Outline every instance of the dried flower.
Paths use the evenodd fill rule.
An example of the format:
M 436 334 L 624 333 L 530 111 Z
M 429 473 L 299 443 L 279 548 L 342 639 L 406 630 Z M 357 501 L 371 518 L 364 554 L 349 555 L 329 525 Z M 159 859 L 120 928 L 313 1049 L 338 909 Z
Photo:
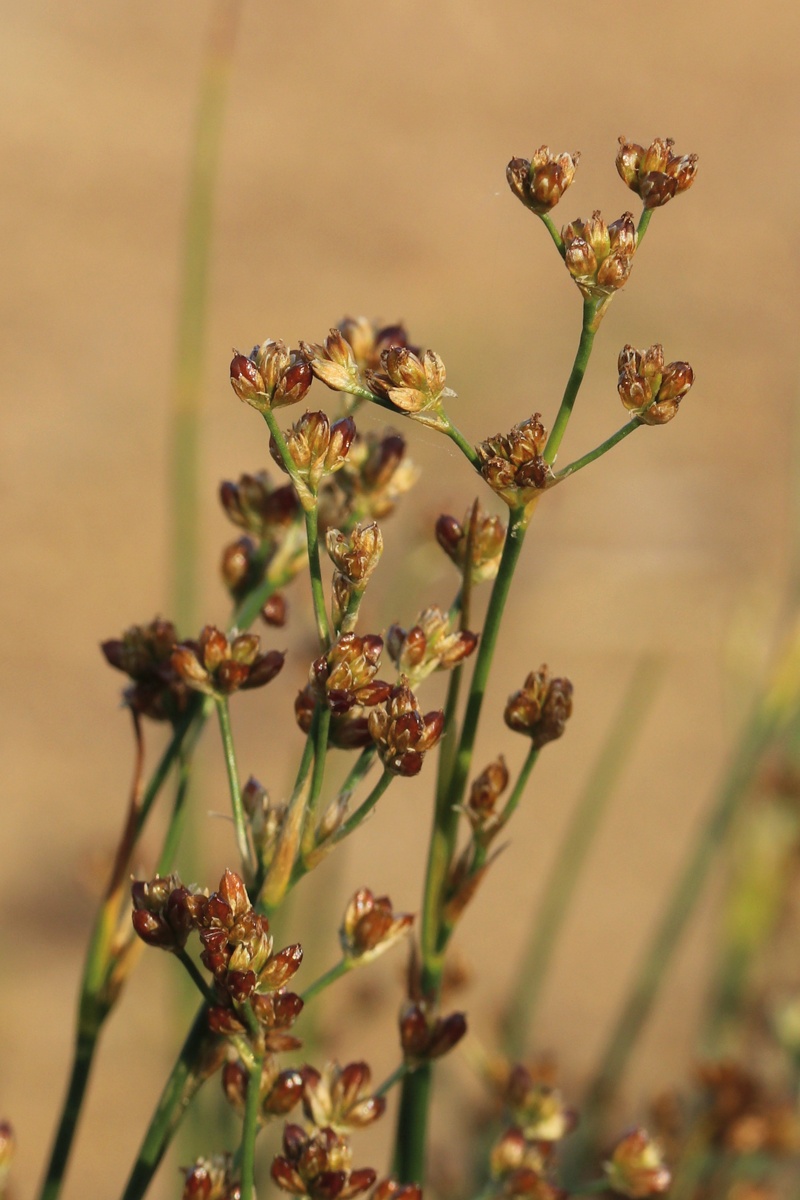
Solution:
M 458 1011 L 445 1017 L 433 1016 L 424 1000 L 408 1001 L 401 1011 L 399 1022 L 401 1045 L 406 1062 L 413 1064 L 429 1061 L 447 1053 L 460 1041 L 467 1031 L 466 1016 Z
M 633 1200 L 666 1193 L 671 1183 L 671 1174 L 664 1164 L 661 1150 L 644 1129 L 635 1129 L 622 1138 L 615 1148 L 611 1158 L 604 1166 L 609 1186 L 612 1190 Z
M 171 658 L 173 668 L 189 687 L 212 696 L 226 696 L 240 689 L 252 689 L 266 685 L 277 675 L 283 666 L 284 654 L 278 651 L 260 652 L 260 638 L 254 634 L 239 634 L 230 641 L 216 626 L 206 625 L 197 640 L 182 643 L 174 649 Z
M 577 220 L 566 225 L 562 231 L 566 266 L 584 296 L 595 299 L 607 299 L 623 286 L 629 276 L 638 239 L 632 214 L 627 212 L 607 226 L 600 213 L 596 210 L 589 221 Z
M 370 1090 L 371 1072 L 366 1062 L 353 1062 L 342 1068 L 335 1062 L 330 1062 L 321 1073 L 311 1066 L 304 1066 L 302 1073 L 303 1095 L 303 1106 L 306 1117 L 318 1128 L 329 1126 L 338 1134 L 365 1127 L 381 1117 L 386 1107 L 385 1098 L 372 1095 Z
M 516 1064 L 510 1073 L 506 1088 L 506 1098 L 516 1124 L 523 1130 L 525 1137 L 540 1142 L 558 1142 L 573 1130 L 577 1122 L 577 1114 L 565 1105 L 561 1092 L 554 1086 L 538 1078 L 524 1065 Z
M 389 627 L 386 639 L 387 650 L 400 671 L 406 675 L 411 685 L 416 685 L 437 669 L 451 669 L 460 663 L 474 651 L 478 642 L 478 636 L 470 631 L 453 628 L 456 619 L 455 614 L 445 613 L 435 605 L 420 613 L 414 626 L 407 630 L 396 624 Z
M 687 362 L 674 362 L 664 365 L 663 347 L 657 344 L 642 352 L 629 345 L 624 346 L 618 357 L 618 391 L 624 406 L 646 424 L 653 425 L 666 423 L 676 415 L 681 400 L 693 384 L 693 370 Z
M 498 434 L 480 443 L 476 448 L 480 464 L 481 475 L 498 495 L 512 508 L 517 508 L 529 503 L 545 488 L 552 477 L 551 469 L 542 456 L 547 442 L 547 432 L 541 421 L 540 414 L 536 413 L 529 418 L 513 427 L 509 434 Z
M 107 640 L 101 644 L 101 650 L 109 664 L 128 675 L 133 684 L 124 691 L 125 704 L 135 713 L 156 720 L 176 721 L 186 710 L 191 695 L 186 683 L 173 667 L 172 656 L 177 644 L 177 635 L 173 623 L 156 617 L 149 625 L 132 625 L 120 638 Z
M 273 486 L 267 471 L 262 470 L 253 474 L 242 474 L 237 482 L 225 481 L 220 485 L 219 493 L 221 502 L 226 514 L 232 522 L 257 538 L 260 542 L 274 541 L 279 532 L 299 518 L 299 506 L 294 488 L 288 483 L 278 487 Z
M 345 959 L 362 963 L 370 962 L 387 950 L 409 931 L 415 919 L 412 914 L 394 913 L 389 896 L 375 897 L 369 888 L 359 888 L 347 904 L 339 934 L 340 941 Z
M 391 685 L 375 678 L 379 668 L 383 642 L 377 635 L 358 636 L 353 633 L 345 633 L 331 646 L 330 650 L 312 663 L 309 679 L 310 685 L 317 699 L 324 701 L 334 713 L 345 713 L 355 705 L 370 706 L 380 703 L 389 696 Z
M 351 417 L 344 417 L 332 424 L 324 412 L 307 412 L 284 435 L 291 465 L 284 463 L 274 437 L 270 438 L 270 451 L 274 460 L 284 470 L 291 474 L 300 502 L 304 509 L 314 508 L 318 490 L 323 477 L 340 470 L 344 465 L 352 442 L 355 436 L 355 425 Z
M 695 153 L 679 157 L 673 154 L 674 139 L 669 138 L 657 139 L 646 149 L 636 143 L 628 143 L 624 137 L 620 137 L 616 165 L 619 174 L 628 187 L 640 196 L 646 210 L 662 206 L 675 196 L 687 190 L 693 183 L 696 175 L 698 157 Z
M 372 743 L 368 723 L 368 708 L 358 704 L 354 704 L 343 712 L 332 711 L 329 733 L 329 743 L 342 750 L 360 749 Z M 309 684 L 298 693 L 294 705 L 297 724 L 305 734 L 310 731 L 317 700 L 317 692 L 315 687 Z
M 493 1178 L 502 1178 L 522 1168 L 540 1173 L 544 1171 L 546 1164 L 545 1152 L 541 1144 L 528 1138 L 519 1127 L 513 1127 L 504 1131 L 494 1144 L 490 1152 L 489 1165 Z
M 330 1128 L 318 1129 L 308 1134 L 298 1125 L 286 1124 L 283 1137 L 283 1154 L 276 1156 L 271 1167 L 272 1178 L 278 1186 L 294 1195 L 306 1196 L 313 1200 L 347 1200 L 371 1187 L 376 1178 L 376 1172 L 369 1168 L 351 1170 L 352 1154 L 347 1140 Z
M 405 348 L 409 346 L 407 333 L 401 325 L 393 325 L 380 328 L 366 318 L 345 318 L 338 327 L 331 330 L 323 345 L 301 342 L 301 349 L 315 376 L 333 390 L 350 394 L 360 399 L 371 399 L 371 390 L 367 374 L 378 369 L 382 354 L 393 348 Z
M 392 513 L 399 498 L 412 487 L 419 477 L 419 469 L 407 458 L 405 441 L 398 433 L 356 435 L 346 462 L 335 478 L 324 480 L 319 497 L 319 523 L 322 530 L 335 527 L 346 533 L 360 522 L 384 518 Z
M 264 1060 L 259 1087 L 259 1120 L 262 1124 L 274 1116 L 286 1116 L 301 1100 L 303 1093 L 303 1077 L 300 1071 L 290 1068 L 280 1070 L 273 1055 L 267 1055 Z M 250 1079 L 249 1072 L 240 1060 L 226 1062 L 222 1075 L 223 1091 L 228 1101 L 240 1117 L 244 1115 Z
M 479 583 L 493 579 L 497 574 L 506 534 L 505 526 L 499 518 L 485 514 L 477 500 L 460 524 L 453 516 L 443 515 L 438 518 L 435 531 L 438 543 L 463 574 L 469 555 L 471 582 Z
M 312 382 L 312 370 L 300 351 L 289 351 L 283 342 L 268 339 L 252 350 L 248 357 L 236 352 L 230 366 L 231 384 L 238 397 L 263 413 L 273 409 L 298 402 L 306 395 Z
M 412 776 L 419 773 L 425 753 L 437 744 L 443 731 L 444 715 L 442 711 L 435 711 L 422 715 L 417 700 L 403 676 L 398 685 L 392 688 L 386 701 L 371 711 L 369 715 L 369 730 L 385 769 L 393 774 Z
M 509 775 L 503 756 L 500 756 L 492 762 L 476 777 L 471 786 L 464 810 L 473 831 L 485 845 L 502 825 L 496 810 L 497 801 L 508 785 Z
M 442 399 L 454 397 L 455 393 L 445 386 L 446 378 L 446 369 L 440 356 L 430 349 L 416 355 L 410 348 L 396 346 L 384 351 L 381 357 L 381 371 L 367 372 L 369 387 L 374 394 L 385 397 L 395 408 L 425 424 L 440 430 L 448 429 L 448 424 L 442 406 Z
M 540 215 L 546 213 L 557 204 L 573 180 L 580 156 L 580 152 L 553 154 L 548 145 L 543 145 L 534 154 L 531 161 L 521 158 L 512 158 L 507 167 L 507 179 L 512 191 L 527 208 Z
M 150 881 L 135 881 L 131 888 L 133 904 L 132 921 L 136 933 L 146 944 L 171 951 L 177 951 L 183 949 L 191 932 L 198 927 L 203 917 L 208 896 L 196 887 L 186 888 L 175 873 L 167 877 L 156 877 Z
M 199 1158 L 189 1167 L 181 1168 L 184 1178 L 182 1200 L 241 1200 L 241 1193 L 237 1177 L 234 1171 L 232 1155 L 217 1155 L 209 1159 Z
M 562 735 L 567 721 L 572 711 L 572 685 L 568 679 L 559 677 L 551 679 L 544 664 L 538 671 L 529 673 L 522 688 L 509 697 L 504 714 L 505 723 L 513 730 L 522 733 L 531 738 L 533 745 L 539 748 Z

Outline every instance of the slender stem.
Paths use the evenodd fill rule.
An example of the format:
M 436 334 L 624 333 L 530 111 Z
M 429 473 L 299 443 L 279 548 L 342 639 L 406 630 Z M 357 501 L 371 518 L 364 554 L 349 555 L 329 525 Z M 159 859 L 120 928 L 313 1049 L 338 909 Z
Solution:
M 177 346 L 172 399 L 171 460 L 170 477 L 172 528 L 170 560 L 173 574 L 172 589 L 175 620 L 180 630 L 194 629 L 197 588 L 198 530 L 198 477 L 199 409 L 205 356 L 213 218 L 213 197 L 219 167 L 225 109 L 242 0 L 218 0 L 208 34 L 191 157 L 181 270 Z
M 638 418 L 634 418 L 594 449 L 556 473 L 555 480 L 559 482 L 598 459 L 626 438 L 636 429 L 642 427 L 643 423 Z
M 548 213 L 543 214 L 537 214 L 547 229 L 561 257 L 564 258 L 565 254 L 564 244 L 560 234 Z
M 583 303 L 583 320 L 581 336 L 573 365 L 558 412 L 542 456 L 549 465 L 554 463 L 587 368 L 596 332 L 595 321 L 599 305 L 597 300 L 585 296 Z
M 473 467 L 477 470 L 479 469 L 479 459 L 475 449 L 458 429 L 445 414 L 446 426 L 445 434 L 461 451 Z
M 337 844 L 351 834 L 371 812 L 395 777 L 391 772 L 385 770 L 375 785 L 369 795 L 359 807 L 340 827 L 337 831 L 334 839 Z
M 207 1076 L 200 1067 L 204 1050 L 209 1040 L 207 1025 L 207 1008 L 203 1004 L 197 1015 L 166 1083 L 134 1164 L 121 1200 L 142 1200 L 174 1134 L 187 1108 Z
M 54 1200 L 59 1195 L 89 1079 L 99 1032 L 99 1025 L 96 1030 L 79 1033 L 76 1041 L 74 1057 L 65 1101 L 45 1177 L 40 1194 L 40 1200 Z
M 236 840 L 243 868 L 248 878 L 252 880 L 256 871 L 254 856 L 250 843 L 246 818 L 243 805 L 235 754 L 227 697 L 219 696 L 215 697 L 231 799 Z
M 304 821 L 304 826 L 301 850 L 304 858 L 311 854 L 315 848 L 319 808 L 325 772 L 331 716 L 331 712 L 327 705 L 317 707 L 314 728 L 314 761 L 311 784 Z
M 797 628 L 772 680 L 753 712 L 718 791 L 716 799 L 686 863 L 678 878 L 666 908 L 641 962 L 626 1002 L 612 1032 L 582 1110 L 582 1122 L 574 1142 L 573 1159 L 577 1172 L 582 1166 L 596 1132 L 600 1117 L 614 1093 L 648 1017 L 684 931 L 700 897 L 716 855 L 724 842 L 734 816 L 750 785 L 765 751 L 780 729 L 798 711 L 800 679 L 800 632 Z
M 527 519 L 523 509 L 512 510 L 500 564 L 491 595 L 471 683 L 460 740 L 447 790 L 437 797 L 429 851 L 422 919 L 421 943 L 422 953 L 422 984 L 425 994 L 433 995 L 437 993 L 443 965 L 442 925 L 443 893 L 456 839 L 459 815 L 456 805 L 461 803 L 470 766 L 486 687 L 505 605 L 524 540 Z
M 323 653 L 328 649 L 331 639 L 323 585 L 322 581 L 319 548 L 318 521 L 318 510 L 316 502 L 312 508 L 304 510 L 308 548 L 308 556 L 312 598 L 320 645 Z
M 306 1003 L 348 973 L 355 964 L 352 959 L 341 959 L 310 985 L 301 994 L 301 999 Z
M 402 1183 L 423 1185 L 425 1175 L 425 1155 L 432 1076 L 432 1065 L 428 1061 L 403 1077 L 399 1106 L 392 1173 Z
M 401 1062 L 398 1066 L 383 1082 L 373 1093 L 377 1097 L 384 1096 L 399 1082 L 408 1074 L 411 1069 L 407 1063 Z
M 176 956 L 182 964 L 207 1004 L 212 1005 L 216 1002 L 214 995 L 206 980 L 201 973 L 198 968 L 185 949 L 181 949 L 176 952 Z
M 519 1060 L 524 1053 L 526 1036 L 532 1026 L 561 929 L 588 854 L 623 768 L 626 764 L 655 692 L 657 673 L 655 660 L 645 659 L 638 667 L 627 690 L 609 735 L 574 811 L 560 849 L 549 876 L 531 928 L 530 940 L 524 950 L 505 1027 L 504 1046 L 506 1055 L 513 1061 Z
M 526 789 L 530 775 L 538 759 L 540 747 L 532 744 L 530 747 L 513 790 L 502 811 L 501 818 L 502 824 L 505 825 L 516 809 Z
M 278 573 L 277 577 L 273 578 L 268 574 L 266 579 L 246 596 L 234 611 L 231 626 L 241 630 L 248 628 L 252 623 L 271 596 L 291 581 L 292 575 L 288 571 Z
M 643 209 L 637 228 L 637 244 L 641 242 L 646 232 L 655 209 Z
M 241 1190 L 242 1200 L 255 1200 L 255 1144 L 258 1131 L 258 1121 L 261 1097 L 260 1088 L 265 1054 L 262 1050 L 255 1058 L 249 1072 L 239 1157 L 241 1166 Z
M 181 755 L 178 780 L 173 808 L 161 853 L 158 860 L 156 871 L 157 876 L 167 876 L 173 870 L 178 847 L 185 822 L 186 802 L 189 788 L 191 760 L 184 750 Z
M 364 748 L 348 774 L 340 789 L 340 796 L 352 793 L 367 774 L 376 756 L 376 748 L 374 744 Z

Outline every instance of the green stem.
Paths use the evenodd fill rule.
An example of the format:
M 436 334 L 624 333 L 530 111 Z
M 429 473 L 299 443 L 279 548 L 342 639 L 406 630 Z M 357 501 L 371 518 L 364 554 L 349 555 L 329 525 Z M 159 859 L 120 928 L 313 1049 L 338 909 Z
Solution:
M 544 214 L 537 214 L 547 229 L 560 255 L 563 259 L 565 255 L 565 250 L 563 241 L 560 234 L 548 213 Z
M 631 434 L 635 429 L 639 428 L 644 424 L 638 418 L 634 418 L 594 449 L 556 473 L 555 478 L 556 482 L 560 482 L 601 457 Z
M 206 1077 L 199 1067 L 208 1038 L 207 1009 L 203 1004 L 197 1015 L 164 1088 L 134 1164 L 121 1200 L 142 1200 L 174 1134 L 187 1108 Z
M 212 1005 L 216 1002 L 214 995 L 206 980 L 201 973 L 198 968 L 185 949 L 181 949 L 176 952 L 176 956 L 182 964 L 207 1004 Z
M 750 785 L 765 751 L 786 719 L 796 712 L 800 645 L 797 632 L 772 682 L 753 712 L 720 787 L 715 801 L 686 864 L 679 876 L 666 908 L 641 962 L 626 1002 L 612 1032 L 582 1110 L 582 1121 L 573 1148 L 576 1170 L 580 1169 L 590 1148 L 602 1114 L 614 1094 L 658 994 L 682 935 L 697 904 L 717 853 L 724 843 L 733 818 Z
M 560 849 L 545 885 L 514 987 L 505 1029 L 504 1050 L 510 1061 L 518 1061 L 524 1053 L 526 1036 L 531 1028 L 563 923 L 587 857 L 623 768 L 626 764 L 655 692 L 657 674 L 654 661 L 648 659 L 639 665 L 627 690 L 610 733 L 574 811 Z
M 197 696 L 190 703 L 187 711 L 176 725 L 171 738 L 144 792 L 138 812 L 136 831 L 138 836 L 142 830 L 153 804 L 160 792 L 173 765 L 183 752 L 184 742 L 190 738 L 190 744 L 193 748 L 197 741 L 212 704 L 210 698 Z
M 258 1121 L 261 1097 L 260 1088 L 265 1055 L 263 1051 L 255 1057 L 249 1073 L 239 1157 L 241 1166 L 241 1190 L 242 1200 L 255 1200 L 255 1146 L 258 1129 Z
M 307 858 L 315 850 L 319 808 L 325 772 L 331 716 L 331 712 L 327 705 L 317 707 L 314 725 L 314 761 L 310 792 L 308 797 L 301 848 L 303 859 Z
M 445 414 L 446 428 L 444 431 L 446 435 L 461 451 L 476 471 L 480 469 L 480 461 L 477 453 L 475 449 L 467 440 L 464 436 Z
M 391 772 L 384 770 L 380 778 L 373 788 L 369 795 L 354 813 L 340 826 L 335 835 L 334 839 L 337 844 L 351 834 L 371 812 L 395 777 Z
M 565 390 L 560 407 L 548 439 L 543 455 L 544 460 L 550 465 L 554 463 L 587 368 L 596 332 L 595 320 L 599 306 L 597 299 L 585 297 L 583 303 L 583 319 L 581 336 L 571 372 Z
M 180 282 L 176 367 L 172 398 L 170 477 L 172 528 L 170 560 L 173 574 L 172 587 L 174 615 L 178 628 L 184 632 L 194 628 L 197 590 L 198 530 L 198 452 L 200 417 L 199 412 L 205 354 L 213 219 L 213 195 L 219 167 L 224 117 L 234 50 L 241 9 L 241 0 L 219 0 L 213 13 L 207 41 L 191 157 Z
M 227 697 L 220 696 L 215 697 L 231 799 L 234 825 L 237 845 L 243 868 L 248 879 L 252 881 L 256 870 L 253 852 L 250 843 L 245 813 L 243 805 L 235 754 Z
M 55 1200 L 60 1191 L 87 1088 L 100 1030 L 100 1024 L 96 1028 L 79 1033 L 76 1042 L 73 1063 L 66 1096 L 46 1173 L 40 1194 L 40 1200 Z
M 513 790 L 502 811 L 501 821 L 504 826 L 517 808 L 526 788 L 531 773 L 538 759 L 540 747 L 532 744 L 530 747 Z
M 308 548 L 308 556 L 312 598 L 321 650 L 325 653 L 330 645 L 331 638 L 321 573 L 318 527 L 318 509 L 316 502 L 312 508 L 304 510 Z
M 401 1062 L 398 1066 L 383 1082 L 373 1093 L 377 1097 L 384 1096 L 399 1082 L 408 1074 L 411 1069 L 407 1063 Z
M 655 209 L 644 209 L 641 215 L 637 228 L 637 245 L 641 242 L 646 232 Z
M 428 860 L 421 935 L 423 992 L 431 997 L 437 994 L 443 966 L 442 922 L 443 894 L 456 840 L 459 817 L 457 807 L 462 801 L 471 762 L 486 687 L 504 610 L 514 572 L 522 549 L 527 522 L 525 510 L 521 508 L 512 511 L 499 567 L 491 595 L 471 683 L 460 740 L 447 790 L 437 797 Z
M 355 964 L 351 959 L 342 959 L 329 969 L 301 993 L 301 999 L 306 1003 L 348 973 Z
M 397 1127 L 392 1173 L 401 1183 L 423 1185 L 425 1176 L 425 1153 L 432 1078 L 432 1068 L 430 1063 L 424 1063 L 415 1070 L 405 1075 L 402 1085 L 398 1112 Z

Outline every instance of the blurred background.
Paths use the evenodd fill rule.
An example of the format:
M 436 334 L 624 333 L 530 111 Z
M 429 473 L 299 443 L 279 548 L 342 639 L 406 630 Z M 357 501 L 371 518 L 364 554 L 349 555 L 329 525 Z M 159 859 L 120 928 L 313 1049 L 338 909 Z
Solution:
M 476 1043 L 493 1049 L 499 1010 L 560 837 L 638 661 L 651 654 L 662 663 L 661 683 L 582 880 L 529 1049 L 556 1054 L 567 1091 L 578 1097 L 717 781 L 788 607 L 796 573 L 793 416 L 796 382 L 796 162 L 798 10 L 786 5 L 540 5 L 521 0 L 352 0 L 274 4 L 242 0 L 216 185 L 201 402 L 199 622 L 225 622 L 229 607 L 217 573 L 221 545 L 235 536 L 215 501 L 218 482 L 268 465 L 265 431 L 256 414 L 235 399 L 227 379 L 231 351 L 268 337 L 317 341 L 345 314 L 405 321 L 414 340 L 441 353 L 458 396 L 451 412 L 470 441 L 504 430 L 536 409 L 552 422 L 578 340 L 581 300 L 541 225 L 512 198 L 503 176 L 508 159 L 541 146 L 583 153 L 577 179 L 555 215 L 556 225 L 600 209 L 609 221 L 639 204 L 614 171 L 617 138 L 674 137 L 677 151 L 701 156 L 693 191 L 656 213 L 629 282 L 607 313 L 561 460 L 583 454 L 624 422 L 615 387 L 619 347 L 663 342 L 666 358 L 690 360 L 697 380 L 675 423 L 639 432 L 540 506 L 510 603 L 476 762 L 503 752 L 516 765 L 525 751 L 501 725 L 503 700 L 542 661 L 575 683 L 575 714 L 564 739 L 544 753 L 506 849 L 466 916 L 456 946 L 471 980 L 457 1002 L 468 1009 Z M 16 1125 L 18 1200 L 34 1195 L 66 1080 L 81 964 L 98 892 L 121 824 L 131 769 L 130 721 L 119 707 L 121 679 L 100 657 L 99 641 L 171 611 L 169 461 L 181 263 L 192 142 L 213 5 L 205 0 L 28 2 L 2 5 L 3 317 L 2 325 L 3 723 L 0 1113 Z M 108 1026 L 65 1196 L 118 1194 L 179 1040 L 173 995 L 177 964 L 148 954 Z M 439 512 L 462 516 L 476 489 L 466 462 L 432 433 L 408 424 L 402 430 L 426 476 L 385 532 L 384 589 L 369 612 L 375 630 L 451 600 L 456 578 L 430 536 Z M 417 910 L 430 811 L 425 779 L 398 785 L 321 883 L 314 876 L 296 902 L 323 967 L 335 959 L 340 904 L 361 884 L 391 895 L 397 909 Z M 627 1078 L 621 1113 L 635 1116 L 654 1087 L 680 1081 L 692 1056 L 717 915 L 712 887 L 685 943 Z M 283 681 L 234 705 L 240 764 L 279 796 L 293 773 L 302 739 L 291 721 L 292 680 L 305 675 L 310 627 L 299 580 L 289 627 L 266 640 L 295 650 Z M 343 1025 L 330 1045 L 343 1061 L 369 1054 L 380 1079 L 394 1066 L 402 952 L 394 952 L 368 995 L 362 976 L 336 994 Z M 194 799 L 210 886 L 232 855 L 215 729 L 208 727 L 206 783 Z M 178 1195 L 173 1159 L 152 1194 Z M 311 404 L 334 400 L 317 384 Z

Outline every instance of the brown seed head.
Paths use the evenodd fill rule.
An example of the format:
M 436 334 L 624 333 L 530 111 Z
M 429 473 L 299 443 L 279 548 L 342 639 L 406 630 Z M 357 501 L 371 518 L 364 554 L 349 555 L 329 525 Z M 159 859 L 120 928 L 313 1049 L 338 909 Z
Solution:
M 505 526 L 499 518 L 486 514 L 477 502 L 468 510 L 462 523 L 447 514 L 437 518 L 435 533 L 440 546 L 463 574 L 468 556 L 470 561 L 470 574 L 472 583 L 479 583 L 494 579 L 498 570 L 506 533 Z
M 414 921 L 413 914 L 394 913 L 389 896 L 375 897 L 369 888 L 361 888 L 356 892 L 347 905 L 339 932 L 339 936 L 344 957 L 348 960 L 363 963 L 371 961 L 387 950 L 409 931 Z
M 377 635 L 358 636 L 353 633 L 345 633 L 334 644 L 327 653 L 312 663 L 309 679 L 309 683 L 316 698 L 325 702 L 334 714 L 345 713 L 355 705 L 370 707 L 383 701 L 388 697 L 390 689 L 389 685 L 375 678 L 379 668 L 383 642 Z
M 437 669 L 452 669 L 472 653 L 477 646 L 478 638 L 476 634 L 453 627 L 457 619 L 453 614 L 445 613 L 435 605 L 420 613 L 414 626 L 409 631 L 394 623 L 388 630 L 386 642 L 388 652 L 400 671 L 407 676 L 410 685 L 416 685 Z
M 185 683 L 174 669 L 171 659 L 177 644 L 176 630 L 171 622 L 157 618 L 148 625 L 136 625 L 129 628 L 121 638 L 107 640 L 101 644 L 102 653 L 110 665 L 128 675 L 133 684 L 124 691 L 125 704 L 135 713 L 156 720 L 177 720 L 185 712 L 189 702 L 190 692 Z
M 646 210 L 662 206 L 675 196 L 687 190 L 693 184 L 697 171 L 698 156 L 694 154 L 679 156 L 673 154 L 674 140 L 669 138 L 657 139 L 646 149 L 635 143 L 628 143 L 624 137 L 620 137 L 616 165 L 619 174 L 628 187 L 640 196 Z
M 289 351 L 283 341 L 267 340 L 252 350 L 248 357 L 236 352 L 230 366 L 231 383 L 238 397 L 263 413 L 271 409 L 298 402 L 305 396 L 312 382 L 312 375 L 309 365 L 299 351 Z
M 284 661 L 284 654 L 275 650 L 260 654 L 260 639 L 255 634 L 241 634 L 230 640 L 217 628 L 209 625 L 204 627 L 197 641 L 181 643 L 172 653 L 171 660 L 173 668 L 189 687 L 212 696 L 226 696 L 240 689 L 250 689 L 266 685 L 280 672 Z
M 288 1124 L 284 1129 L 283 1152 L 273 1160 L 271 1172 L 273 1180 L 283 1189 L 293 1194 L 306 1196 L 313 1200 L 347 1200 L 372 1186 L 377 1174 L 370 1169 L 351 1170 L 352 1154 L 347 1140 L 329 1127 L 315 1130 L 309 1135 L 300 1126 Z
M 638 1200 L 645 1197 L 665 1194 L 671 1183 L 671 1175 L 664 1163 L 661 1150 L 644 1129 L 639 1128 L 630 1132 L 617 1144 L 609 1161 L 603 1164 L 609 1187 L 618 1194 Z
M 369 399 L 371 395 L 369 375 L 380 367 L 382 353 L 394 347 L 409 347 L 408 336 L 401 324 L 380 327 L 364 317 L 344 319 L 337 328 L 332 329 L 323 346 L 302 342 L 301 348 L 314 374 L 333 390 L 354 395 L 360 399 Z
M 589 221 L 577 220 L 565 226 L 562 232 L 565 265 L 584 296 L 597 299 L 607 298 L 622 287 L 629 276 L 638 239 L 632 214 L 628 212 L 607 227 L 599 211 L 595 212 Z
M 391 1178 L 387 1178 L 378 1183 L 372 1193 L 371 1200 L 422 1200 L 422 1188 L 416 1184 L 402 1184 Z
M 456 395 L 446 387 L 446 371 L 442 358 L 432 350 L 427 350 L 419 356 L 406 346 L 394 346 L 384 351 L 381 357 L 381 372 L 369 372 L 367 376 L 371 391 L 377 395 L 384 396 L 399 410 L 435 428 L 446 428 L 446 419 L 443 414 L 442 400 Z
M 331 424 L 326 414 L 320 411 L 306 413 L 284 436 L 291 461 L 293 481 L 301 504 L 305 508 L 313 507 L 323 477 L 338 471 L 343 467 L 352 442 L 355 436 L 355 425 L 351 417 L 345 417 Z M 277 464 L 284 470 L 288 470 L 283 461 L 275 441 L 271 437 L 269 450 Z
M 618 391 L 623 404 L 627 410 L 634 413 L 642 422 L 650 425 L 663 424 L 672 419 L 677 413 L 681 400 L 693 384 L 693 372 L 691 366 L 684 362 L 673 362 L 665 365 L 662 346 L 656 344 L 645 351 L 639 351 L 627 344 L 620 353 L 618 360 L 619 375 L 618 382 Z
M 234 1200 L 234 1196 L 241 1200 L 237 1178 L 234 1171 L 232 1157 L 228 1155 L 216 1155 L 209 1159 L 199 1158 L 189 1167 L 181 1168 L 184 1179 L 182 1200 Z
M 379 526 L 374 522 L 363 525 L 357 525 L 348 535 L 337 529 L 329 529 L 326 535 L 326 545 L 328 553 L 336 568 L 337 572 L 349 582 L 363 590 L 376 567 L 383 551 L 383 539 Z
M 544 664 L 539 670 L 528 675 L 522 689 L 510 696 L 504 712 L 504 718 L 508 727 L 529 737 L 537 748 L 561 736 L 572 710 L 572 685 L 567 678 L 551 678 Z
M 580 156 L 579 152 L 555 154 L 544 144 L 535 153 L 530 161 L 523 158 L 513 158 L 507 168 L 507 179 L 512 191 L 527 208 L 540 215 L 549 212 L 559 201 L 573 180 Z
M 411 1064 L 428 1061 L 446 1054 L 460 1041 L 467 1031 L 466 1017 L 461 1013 L 453 1013 L 445 1017 L 433 1016 L 424 1001 L 412 1001 L 407 1003 L 401 1011 L 399 1022 L 401 1046 L 406 1061 Z
M 284 529 L 299 518 L 299 505 L 293 488 L 289 485 L 274 487 L 266 470 L 251 474 L 242 474 L 237 482 L 225 481 L 220 485 L 220 501 L 229 519 L 261 542 L 278 540 Z
M 387 700 L 369 713 L 369 730 L 385 769 L 393 774 L 411 776 L 419 774 L 425 753 L 438 743 L 444 727 L 444 714 L 440 711 L 429 712 L 424 716 L 420 713 L 419 705 L 405 678 L 401 677 L 400 683 L 391 689 Z
M 485 440 L 476 447 L 482 476 L 492 488 L 510 507 L 515 508 L 526 504 L 545 488 L 552 476 L 552 471 L 542 456 L 547 440 L 547 432 L 541 421 L 540 414 L 536 413 L 516 426 L 507 434 L 499 434 Z
M 329 1062 L 321 1072 L 309 1066 L 304 1067 L 302 1072 L 303 1088 L 303 1107 L 306 1117 L 318 1128 L 330 1127 L 340 1134 L 365 1127 L 381 1117 L 386 1107 L 385 1098 L 371 1095 L 371 1071 L 365 1062 L 351 1063 L 342 1068 L 335 1062 Z
M 133 905 L 132 920 L 136 933 L 146 944 L 174 952 L 183 949 L 192 931 L 199 927 L 203 919 L 207 896 L 196 887 L 186 888 L 175 873 L 167 877 L 156 877 L 150 881 L 135 881 L 131 887 Z

